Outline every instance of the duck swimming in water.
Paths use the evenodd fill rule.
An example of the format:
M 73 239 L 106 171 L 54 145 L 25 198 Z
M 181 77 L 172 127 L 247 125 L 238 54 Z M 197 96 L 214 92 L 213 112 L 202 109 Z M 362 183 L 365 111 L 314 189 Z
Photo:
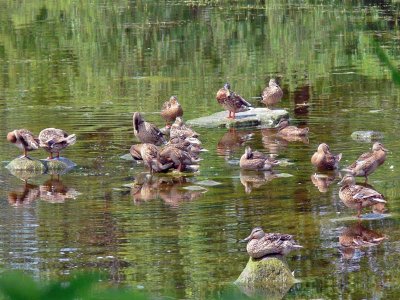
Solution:
M 272 106 L 278 103 L 281 99 L 283 95 L 283 92 L 279 85 L 277 84 L 276 80 L 272 78 L 269 82 L 269 86 L 264 89 L 262 94 L 262 98 L 261 102 L 265 104 L 268 107 Z
M 313 155 L 311 159 L 311 163 L 320 170 L 332 170 L 337 169 L 340 161 L 342 157 L 341 153 L 337 155 L 334 154 L 330 152 L 330 148 L 329 147 L 326 143 L 323 143 L 318 146 L 317 151 Z

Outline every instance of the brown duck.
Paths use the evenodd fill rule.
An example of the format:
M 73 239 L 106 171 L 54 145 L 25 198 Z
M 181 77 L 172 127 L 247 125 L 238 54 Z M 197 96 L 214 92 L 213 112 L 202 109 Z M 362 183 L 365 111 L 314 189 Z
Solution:
M 379 166 L 383 164 L 386 158 L 386 155 L 388 151 L 380 142 L 375 142 L 372 148 L 372 152 L 368 152 L 361 155 L 354 163 L 347 167 L 344 171 L 350 172 L 354 176 L 358 176 L 365 177 L 366 181 L 368 176 L 376 170 Z
M 167 171 L 169 169 L 173 166 L 173 163 L 167 163 L 165 164 L 161 162 L 160 157 L 160 149 L 156 146 L 152 144 L 148 143 L 143 143 L 140 148 L 140 154 L 142 158 L 145 165 L 149 168 L 150 172 L 150 173 Z
M 294 239 L 292 235 L 287 234 L 273 233 L 265 233 L 261 227 L 255 227 L 251 232 L 249 236 L 241 241 L 248 242 L 246 249 L 248 254 L 253 258 L 259 258 L 263 257 L 267 255 L 275 254 L 279 254 L 284 255 L 295 249 L 299 249 L 304 248 L 297 243 Z
M 39 148 L 39 141 L 29 130 L 25 129 L 18 129 L 13 131 L 12 131 L 7 134 L 7 140 L 23 151 L 23 155 L 20 157 L 28 157 L 28 152 L 31 151 L 35 150 Z
M 172 161 L 173 165 L 171 166 L 181 172 L 185 170 L 187 166 L 192 165 L 197 165 L 200 160 L 195 158 L 191 156 L 189 152 L 182 150 L 178 148 L 173 145 L 167 145 L 161 150 L 160 155 L 161 162 L 164 164 L 171 163 Z
M 317 151 L 313 155 L 311 159 L 311 163 L 316 167 L 321 170 L 333 170 L 338 168 L 339 161 L 341 160 L 342 154 L 335 155 L 331 153 L 329 147 L 326 143 L 323 143 L 318 146 Z
M 166 123 L 166 126 L 170 126 L 172 122 L 174 122 L 176 118 L 177 117 L 181 117 L 183 114 L 183 110 L 181 106 L 178 101 L 177 97 L 175 96 L 171 96 L 169 100 L 164 103 L 161 112 L 161 116 L 165 119 Z
M 229 111 L 228 119 L 229 118 L 235 119 L 235 115 L 237 112 L 241 112 L 249 110 L 252 106 L 252 105 L 239 95 L 234 92 L 230 90 L 230 85 L 229 83 L 225 83 L 224 87 L 218 90 L 216 97 L 217 100 L 220 105 L 225 109 Z
M 139 139 L 141 143 L 149 143 L 158 146 L 166 143 L 166 141 L 164 137 L 164 134 L 154 125 L 150 123 L 145 121 L 141 114 L 139 112 L 135 112 L 133 115 L 133 121 L 134 135 Z
M 360 185 L 356 185 L 354 176 L 350 174 L 346 174 L 339 184 L 343 186 L 339 189 L 339 196 L 340 198 L 346 206 L 353 209 L 357 209 L 358 212 L 357 217 L 360 217 L 362 208 L 369 207 L 379 203 L 387 203 L 384 199 L 383 195 L 372 189 Z
M 51 128 L 46 128 L 41 131 L 38 136 L 39 142 L 39 146 L 49 152 L 50 157 L 49 155 L 48 159 L 53 159 L 53 154 L 55 153 L 58 159 L 61 151 L 67 147 L 74 144 L 76 141 L 76 135 L 74 134 L 69 135 L 68 133 L 61 129 Z
M 177 117 L 172 125 L 170 129 L 170 137 L 171 139 L 178 138 L 182 139 L 191 138 L 198 138 L 199 134 L 193 130 L 193 129 L 188 126 L 184 124 L 183 120 L 181 117 Z
M 267 171 L 271 170 L 273 166 L 275 166 L 279 164 L 279 162 L 268 156 L 258 151 L 252 151 L 252 150 L 248 145 L 245 149 L 245 153 L 241 156 L 239 164 L 241 169 L 248 170 L 258 170 Z
M 275 79 L 270 79 L 269 84 L 269 86 L 264 89 L 262 94 L 262 98 L 261 102 L 265 104 L 268 107 L 272 106 L 278 103 L 281 99 L 283 95 L 283 91 L 282 90 L 277 83 Z
M 303 137 L 307 136 L 309 132 L 309 128 L 308 127 L 304 128 L 299 128 L 295 126 L 289 125 L 289 121 L 286 119 L 281 119 L 278 124 L 277 129 L 278 127 L 278 131 L 277 135 L 280 136 L 290 136 Z

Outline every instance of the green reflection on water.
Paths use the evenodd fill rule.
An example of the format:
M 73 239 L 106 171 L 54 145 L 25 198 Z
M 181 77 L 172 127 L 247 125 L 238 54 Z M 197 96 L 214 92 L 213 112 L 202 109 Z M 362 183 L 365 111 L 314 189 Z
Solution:
M 295 234 L 305 249 L 289 256 L 288 262 L 297 277 L 304 280 L 290 291 L 287 297 L 398 297 L 398 201 L 400 192 L 397 186 L 399 160 L 396 154 L 399 95 L 396 62 L 399 58 L 397 14 L 398 4 L 392 3 L 382 6 L 360 2 L 266 1 L 190 1 L 186 2 L 116 1 L 109 3 L 98 1 L 45 1 L 20 4 L 14 1 L 2 1 L 0 5 L 0 119 L 2 137 L 11 129 L 26 127 L 37 133 L 44 127 L 59 127 L 78 136 L 77 144 L 65 151 L 65 155 L 77 163 L 79 167 L 60 177 L 65 189 L 73 189 L 81 194 L 56 203 L 47 202 L 36 193 L 50 179 L 48 175 L 30 179 L 28 188 L 4 168 L 0 171 L 2 218 L 1 267 L 29 270 L 39 277 L 57 277 L 76 269 L 96 269 L 108 271 L 113 281 L 142 286 L 154 293 L 165 294 L 170 290 L 177 290 L 180 298 L 202 299 L 235 280 L 246 264 L 247 256 L 243 245 L 236 243 L 258 224 L 268 230 Z M 285 93 L 281 106 L 289 110 L 294 123 L 310 127 L 310 143 L 280 141 L 269 130 L 249 129 L 232 136 L 227 130 L 198 130 L 207 152 L 203 153 L 200 174 L 175 183 L 151 186 L 142 201 L 136 201 L 135 193 L 124 187 L 143 171 L 143 167 L 120 159 L 134 141 L 131 116 L 133 111 L 143 111 L 147 119 L 161 126 L 163 122 L 158 114 L 162 103 L 172 95 L 178 95 L 187 120 L 221 110 L 215 100 L 215 93 L 225 81 L 230 81 L 233 88 L 257 106 L 257 98 L 271 76 L 278 76 Z M 391 151 L 385 164 L 371 176 L 371 184 L 388 198 L 389 219 L 367 221 L 370 228 L 389 235 L 389 240 L 379 246 L 361 251 L 358 258 L 346 262 L 337 249 L 340 232 L 353 222 L 345 219 L 355 214 L 340 203 L 336 180 L 321 193 L 309 179 L 315 171 L 309 163 L 310 156 L 321 141 L 327 142 L 335 152 L 343 152 L 343 165 L 347 165 L 371 145 L 350 140 L 350 132 L 365 129 L 382 131 L 385 137 L 383 143 Z M 288 159 L 292 164 L 278 168 L 279 172 L 293 175 L 257 184 L 259 175 L 251 176 L 251 193 L 243 186 L 244 178 L 237 164 L 246 144 L 256 149 L 279 154 L 278 159 Z M 203 179 L 211 179 L 222 183 L 195 197 L 183 188 Z M 18 150 L 0 139 L 0 161 L 11 160 Z M 44 153 L 34 152 L 31 156 L 43 158 Z M 308 102 L 309 107 L 295 106 Z

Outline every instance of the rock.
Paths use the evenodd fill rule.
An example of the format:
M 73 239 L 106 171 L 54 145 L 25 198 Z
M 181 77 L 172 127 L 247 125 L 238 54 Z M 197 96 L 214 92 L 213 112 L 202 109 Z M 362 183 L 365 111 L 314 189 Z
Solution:
M 384 137 L 383 133 L 376 131 L 356 131 L 351 134 L 351 138 L 354 140 L 362 142 L 370 142 L 380 140 L 382 140 Z
M 23 157 L 22 158 L 18 157 L 20 158 L 16 158 L 9 163 L 6 167 L 7 169 L 15 171 L 20 171 L 33 172 L 41 174 L 45 172 L 45 167 L 41 161 L 36 159 Z
M 271 128 L 276 126 L 281 118 L 289 118 L 289 113 L 285 110 L 279 109 L 275 110 L 271 110 L 267 108 L 257 108 L 244 112 L 236 114 L 236 119 L 227 119 L 228 112 L 226 111 L 219 112 L 208 116 L 190 120 L 189 119 L 186 123 L 191 126 L 207 127 L 210 128 L 225 127 L 229 128 L 234 127 L 250 127 L 259 126 Z
M 71 169 L 76 166 L 76 164 L 70 160 L 64 157 L 58 157 L 60 158 L 50 160 L 46 159 L 41 160 L 46 169 L 46 173 L 49 174 L 63 174 L 70 170 Z
M 262 296 L 263 299 L 281 299 L 296 281 L 283 257 L 279 255 L 273 255 L 258 259 L 250 258 L 245 268 L 234 283 L 236 285 L 246 294 L 253 297 L 258 297 Z

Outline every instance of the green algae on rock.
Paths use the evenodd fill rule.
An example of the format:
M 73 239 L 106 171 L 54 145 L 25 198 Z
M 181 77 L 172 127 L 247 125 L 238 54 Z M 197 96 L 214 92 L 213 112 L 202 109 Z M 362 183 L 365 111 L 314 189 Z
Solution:
M 272 256 L 267 256 L 260 259 L 256 259 L 250 258 L 245 268 L 234 283 L 236 285 L 246 294 L 252 296 L 268 296 L 268 299 L 281 299 L 296 281 L 283 257 L 279 255 L 270 255 Z
M 46 169 L 46 173 L 51 174 L 62 174 L 66 172 L 76 166 L 76 164 L 70 160 L 64 157 L 60 157 L 56 159 L 47 160 L 49 159 L 42 159 L 41 161 L 43 165 L 44 165 Z
M 229 128 L 252 127 L 259 126 L 269 128 L 277 127 L 276 126 L 281 118 L 289 118 L 289 114 L 286 110 L 280 109 L 273 110 L 266 108 L 255 108 L 248 111 L 236 114 L 236 119 L 227 119 L 227 111 L 218 112 L 211 115 L 190 120 L 189 119 L 186 123 L 191 126 L 195 126 L 211 128 L 222 128 L 224 127 Z
M 7 169 L 12 170 L 26 171 L 27 172 L 44 173 L 45 169 L 46 169 L 42 162 L 39 160 L 31 158 L 23 157 L 19 157 L 9 162 L 9 163 L 6 167 Z
M 351 138 L 356 141 L 365 142 L 370 142 L 375 141 L 382 140 L 384 137 L 383 133 L 378 131 L 355 131 L 351 134 Z

